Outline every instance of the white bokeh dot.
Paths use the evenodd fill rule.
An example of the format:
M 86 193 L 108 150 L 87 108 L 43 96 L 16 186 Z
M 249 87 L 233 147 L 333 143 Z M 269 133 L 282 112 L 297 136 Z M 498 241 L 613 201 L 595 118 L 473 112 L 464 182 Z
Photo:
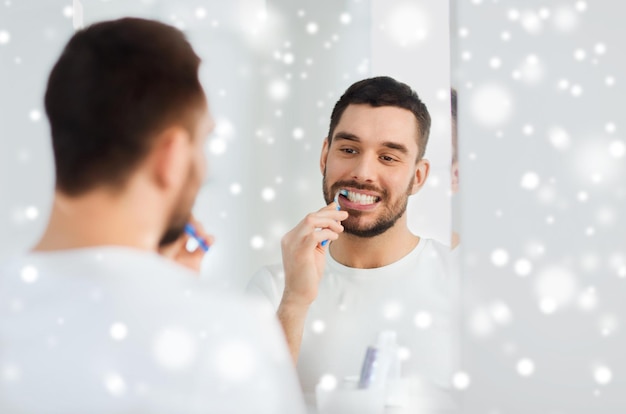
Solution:
M 573 84 L 570 90 L 571 95 L 577 97 L 581 95 L 582 95 L 583 91 L 582 87 L 580 85 L 576 84 L 574 86 Z
M 567 90 L 569 88 L 570 84 L 568 80 L 566 79 L 560 79 L 557 84 L 559 89 L 563 90 Z
M 270 187 L 267 187 L 262 190 L 261 195 L 262 199 L 267 202 L 269 202 L 275 199 L 276 193 L 274 189 Z
M 325 374 L 320 377 L 320 379 L 318 385 L 321 389 L 328 391 L 331 391 L 337 388 L 338 383 L 337 379 L 334 375 L 330 374 Z
M 579 295 L 578 300 L 578 306 L 584 311 L 590 311 L 595 309 L 598 301 L 595 288 L 589 287 Z
M 126 383 L 123 377 L 116 373 L 110 373 L 104 376 L 104 385 L 107 391 L 112 395 L 116 397 L 119 397 L 125 394 L 126 390 Z
M 414 2 L 406 2 L 404 3 L 398 3 L 389 9 L 387 15 L 384 20 L 385 31 L 397 45 L 404 47 L 409 46 L 422 41 L 427 37 L 430 30 L 431 19 L 423 9 Z
M 314 22 L 308 22 L 306 26 L 306 31 L 310 34 L 315 34 L 318 32 L 319 28 L 318 24 Z
M 417 327 L 421 329 L 425 329 L 429 328 L 432 324 L 432 317 L 430 313 L 425 311 L 421 311 L 417 312 L 414 318 L 414 322 Z
M 157 334 L 153 343 L 153 354 L 158 363 L 165 368 L 173 370 L 177 370 L 189 367 L 194 362 L 197 351 L 197 346 L 195 338 L 188 332 L 181 328 L 168 328 L 162 330 Z
M 256 250 L 262 249 L 264 247 L 265 243 L 264 238 L 258 235 L 256 235 L 251 238 L 250 243 L 251 247 Z
M 517 260 L 514 265 L 514 269 L 516 274 L 521 277 L 524 277 L 529 275 L 532 270 L 532 263 L 527 259 L 522 258 L 522 259 Z
M 524 135 L 532 135 L 534 132 L 534 128 L 532 125 L 528 124 L 527 124 L 523 126 L 522 131 Z
M 9 32 L 5 30 L 0 30 L 0 45 L 2 45 L 6 44 L 10 41 L 11 37 Z
M 346 25 L 350 23 L 351 23 L 352 19 L 351 15 L 349 13 L 345 12 L 340 15 L 340 21 L 341 23 Z
M 301 128 L 297 127 L 292 131 L 292 135 L 295 140 L 301 140 L 304 136 L 304 130 Z
M 562 6 L 557 9 L 554 14 L 552 21 L 555 27 L 559 32 L 566 33 L 570 32 L 576 29 L 579 22 L 579 18 L 575 11 L 570 7 L 566 6 Z
M 200 20 L 205 18 L 207 14 L 206 9 L 205 9 L 201 7 L 197 7 L 194 13 L 196 18 Z
M 21 279 L 26 283 L 34 283 L 38 278 L 38 269 L 31 265 L 26 265 L 28 266 L 24 266 L 21 270 Z
M 240 194 L 242 190 L 242 186 L 239 183 L 235 182 L 236 183 L 232 183 L 229 188 L 231 194 L 236 195 Z
M 63 8 L 63 12 L 64 17 L 69 18 L 70 18 L 74 15 L 74 11 L 73 6 L 69 5 L 67 5 Z
M 489 308 L 490 313 L 493 320 L 497 323 L 501 325 L 506 325 L 510 323 L 512 318 L 512 314 L 510 309 L 506 303 L 500 300 L 492 303 Z
M 543 27 L 543 23 L 540 18 L 537 14 L 531 11 L 526 11 L 520 15 L 520 20 L 521 24 L 524 29 L 527 33 L 535 35 L 541 32 Z
M 400 361 L 405 361 L 409 360 L 411 356 L 411 352 L 409 348 L 405 347 L 399 347 L 398 350 L 397 355 Z
M 556 301 L 551 298 L 547 297 L 545 297 L 540 299 L 539 306 L 541 312 L 548 315 L 554 313 L 557 309 L 558 307 Z
M 318 320 L 313 321 L 311 327 L 312 331 L 317 334 L 323 333 L 325 331 L 326 325 L 324 322 L 324 321 L 318 319 Z
M 538 174 L 534 172 L 530 171 L 532 172 L 527 172 L 523 175 L 521 179 L 520 184 L 522 188 L 528 190 L 532 190 L 536 189 L 539 185 L 540 183 L 540 179 Z
M 489 66 L 493 69 L 497 69 L 501 67 L 502 63 L 501 59 L 497 57 L 492 57 L 489 61 Z
M 270 98 L 276 101 L 281 101 L 288 97 L 289 91 L 289 87 L 287 83 L 281 79 L 276 79 L 270 83 L 268 87 L 268 91 Z
M 535 371 L 535 365 L 533 361 L 527 358 L 522 358 L 524 359 L 519 360 L 516 367 L 519 375 L 524 377 L 528 377 L 532 375 Z
M 512 21 L 517 21 L 520 17 L 520 12 L 516 9 L 509 9 L 507 13 L 508 18 Z
M 39 215 L 39 210 L 34 206 L 30 206 L 25 209 L 25 217 L 30 220 L 35 220 Z
M 576 49 L 578 50 L 575 50 L 573 55 L 575 60 L 579 61 L 583 61 L 586 57 L 586 53 L 585 50 L 581 49 Z
M 245 341 L 240 341 L 231 339 L 219 345 L 213 356 L 212 360 L 216 365 L 218 371 L 222 379 L 234 382 L 240 382 L 249 381 L 250 379 L 257 370 L 258 362 L 258 356 L 251 344 Z
M 40 111 L 36 109 L 34 109 L 29 112 L 29 116 L 30 120 L 34 122 L 37 122 L 42 119 L 41 118 L 42 116 Z
M 128 329 L 126 325 L 124 323 L 120 322 L 116 322 L 111 325 L 109 332 L 112 338 L 117 341 L 121 341 L 121 340 L 125 339 L 128 333 Z
M 607 49 L 605 44 L 603 43 L 597 43 L 594 47 L 594 52 L 599 55 L 601 55 L 605 54 Z
M 506 123 L 510 117 L 512 111 L 511 96 L 507 89 L 497 84 L 486 84 L 475 88 L 470 99 L 471 116 L 480 124 L 487 127 L 497 127 Z
M 621 140 L 613 140 L 609 145 L 609 152 L 612 157 L 617 158 L 623 158 L 626 153 L 626 144 Z
M 553 301 L 559 308 L 568 304 L 574 299 L 578 291 L 578 281 L 574 273 L 565 267 L 555 265 L 551 265 L 539 272 L 534 281 L 534 287 L 537 297 L 542 301 L 546 300 L 547 308 L 550 308 L 549 302 Z
M 545 70 L 544 66 L 536 54 L 530 54 L 525 58 L 520 67 L 518 72 L 519 74 L 519 79 L 523 80 L 527 84 L 531 85 L 539 83 L 544 77 Z
M 504 249 L 503 248 L 499 248 L 494 250 L 491 254 L 491 261 L 493 265 L 497 267 L 501 267 L 505 266 L 508 262 L 509 260 L 509 256 L 508 252 Z
M 384 305 L 383 310 L 383 316 L 388 320 L 396 320 L 401 316 L 403 311 L 402 307 L 400 303 L 396 301 L 392 301 Z
M 571 139 L 569 134 L 564 128 L 556 126 L 557 127 L 551 127 L 548 131 L 548 137 L 551 144 L 558 150 L 565 150 L 570 147 Z
M 604 366 L 598 366 L 594 368 L 594 370 L 593 375 L 594 379 L 597 383 L 601 385 L 605 385 L 609 384 L 612 380 L 613 376 L 612 372 L 608 367 Z
M 284 64 L 291 65 L 295 60 L 295 58 L 293 54 L 291 53 L 285 53 L 282 59 Z
M 225 153 L 227 149 L 227 144 L 226 140 L 219 137 L 213 137 L 209 142 L 209 149 L 212 154 L 216 155 L 220 155 Z
M 456 372 L 453 376 L 453 382 L 452 380 L 454 387 L 458 390 L 463 390 L 468 388 L 470 384 L 470 379 L 469 375 L 465 372 L 459 371 L 461 372 Z
M 616 127 L 615 123 L 611 122 L 607 122 L 609 123 L 605 124 L 605 131 L 610 134 L 614 133 L 616 131 Z

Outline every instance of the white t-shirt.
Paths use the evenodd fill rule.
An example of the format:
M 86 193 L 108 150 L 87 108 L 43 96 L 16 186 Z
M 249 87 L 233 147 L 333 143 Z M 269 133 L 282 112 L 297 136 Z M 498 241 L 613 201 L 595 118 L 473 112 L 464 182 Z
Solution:
M 396 331 L 403 377 L 415 377 L 435 388 L 449 389 L 458 362 L 457 305 L 458 288 L 457 275 L 451 272 L 450 249 L 432 240 L 421 238 L 419 244 L 402 259 L 383 267 L 370 269 L 359 269 L 347 267 L 339 263 L 328 252 L 325 272 L 320 282 L 318 296 L 309 309 L 306 321 L 297 369 L 304 392 L 311 395 L 322 376 L 331 375 L 340 381 L 347 376 L 359 376 L 367 345 L 375 345 L 379 332 L 389 330 Z M 247 289 L 250 294 L 265 298 L 277 310 L 284 288 L 284 272 L 281 264 L 263 267 L 252 279 Z
M 228 294 L 214 292 L 184 268 L 153 253 L 118 247 L 102 247 L 28 254 L 0 266 L 0 413 L 242 413 L 305 413 L 304 404 L 284 338 L 274 314 L 268 306 Z

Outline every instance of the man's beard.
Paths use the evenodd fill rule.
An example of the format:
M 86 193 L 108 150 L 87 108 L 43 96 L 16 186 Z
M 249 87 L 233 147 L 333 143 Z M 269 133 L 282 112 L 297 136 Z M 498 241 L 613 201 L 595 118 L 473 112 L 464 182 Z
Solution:
M 170 223 L 168 227 L 159 242 L 159 248 L 164 247 L 176 241 L 183 235 L 185 226 L 189 219 L 184 220 L 178 220 L 174 223 Z
M 367 227 L 360 227 L 358 223 L 359 219 L 365 212 L 354 210 L 348 210 L 350 216 L 341 223 L 344 228 L 344 232 L 358 237 L 365 238 L 375 237 L 385 232 L 395 225 L 398 219 L 402 217 L 406 211 L 408 203 L 408 198 L 411 193 L 412 183 L 410 183 L 403 197 L 401 197 L 390 206 L 383 206 L 385 209 L 376 220 L 375 222 Z M 386 202 L 388 199 L 388 192 L 371 185 L 364 184 L 360 184 L 354 181 L 342 181 L 336 182 L 329 190 L 326 181 L 326 174 L 324 174 L 323 181 L 323 192 L 326 203 L 329 204 L 334 201 L 334 196 L 340 189 L 348 187 L 363 190 L 376 191 L 380 196 L 380 202 Z
M 181 193 L 177 205 L 175 206 L 165 231 L 159 242 L 159 248 L 165 247 L 179 239 L 184 233 L 186 224 L 191 220 L 191 209 L 195 200 L 195 196 L 192 197 L 186 190 L 193 186 L 193 166 L 191 166 L 186 184 L 181 189 Z

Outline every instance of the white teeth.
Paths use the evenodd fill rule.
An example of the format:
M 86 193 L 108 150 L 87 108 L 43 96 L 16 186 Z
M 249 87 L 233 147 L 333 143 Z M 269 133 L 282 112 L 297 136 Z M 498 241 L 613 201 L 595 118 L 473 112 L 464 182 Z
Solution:
M 356 203 L 362 205 L 368 205 L 376 203 L 377 197 L 358 193 L 350 192 L 348 192 L 348 196 L 347 197 L 351 202 Z

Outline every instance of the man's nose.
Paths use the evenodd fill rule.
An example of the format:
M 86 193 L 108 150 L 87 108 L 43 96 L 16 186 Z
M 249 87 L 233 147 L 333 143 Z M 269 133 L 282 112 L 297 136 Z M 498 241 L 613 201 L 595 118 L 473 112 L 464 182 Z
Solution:
M 376 157 L 370 156 L 361 156 L 357 161 L 356 159 L 352 171 L 352 178 L 357 181 L 364 182 L 373 182 L 375 177 L 376 165 L 377 160 Z

